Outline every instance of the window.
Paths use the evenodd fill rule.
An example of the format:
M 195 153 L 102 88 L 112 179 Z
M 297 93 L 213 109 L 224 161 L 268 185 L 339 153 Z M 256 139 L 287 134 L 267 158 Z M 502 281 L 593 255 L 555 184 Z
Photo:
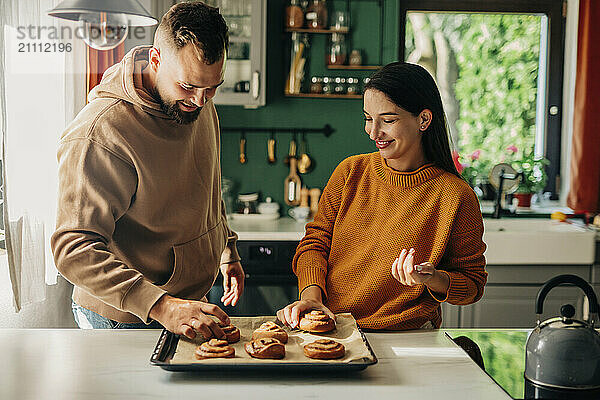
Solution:
M 546 168 L 548 179 L 545 191 L 551 192 L 554 199 L 557 195 L 560 166 L 560 152 L 564 35 L 563 0 L 499 1 L 483 1 L 400 0 L 400 59 L 422 65 L 432 73 L 440 89 L 453 141 L 464 159 L 475 152 L 480 158 L 480 177 L 486 176 L 492 166 L 504 159 L 507 147 L 527 152 L 533 149 L 537 155 L 546 157 L 550 163 Z

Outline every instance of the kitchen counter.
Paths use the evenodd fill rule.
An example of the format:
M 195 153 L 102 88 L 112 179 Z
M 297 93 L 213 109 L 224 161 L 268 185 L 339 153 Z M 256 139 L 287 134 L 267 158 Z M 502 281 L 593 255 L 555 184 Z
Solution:
M 160 330 L 44 330 L 0 329 L 0 351 L 3 356 L 2 372 L 0 376 L 0 398 L 25 400 L 68 399 L 86 400 L 93 399 L 194 399 L 198 398 L 215 399 L 314 399 L 417 398 L 422 399 L 511 399 L 508 395 L 459 348 L 446 337 L 443 331 L 415 331 L 399 333 L 366 333 L 379 362 L 361 372 L 340 374 L 274 373 L 268 374 L 218 373 L 200 374 L 165 371 L 149 364 L 150 356 L 159 336 Z
M 576 224 L 554 221 L 549 219 L 531 218 L 510 218 L 494 219 L 484 218 L 485 231 L 484 236 L 484 241 L 488 246 L 485 254 L 488 265 L 544 265 L 548 264 L 563 265 L 590 265 L 594 263 L 596 240 L 596 233 L 592 230 Z M 284 217 L 276 220 L 259 222 L 230 219 L 230 227 L 239 234 L 239 240 L 250 241 L 300 241 L 304 235 L 305 223 L 300 223 L 289 217 Z
M 289 217 L 283 217 L 275 220 L 261 221 L 236 220 L 235 217 L 229 217 L 229 226 L 239 235 L 239 240 L 254 241 L 259 241 L 263 240 L 268 241 L 274 240 L 295 241 L 299 241 L 304 237 L 306 223 L 299 222 Z

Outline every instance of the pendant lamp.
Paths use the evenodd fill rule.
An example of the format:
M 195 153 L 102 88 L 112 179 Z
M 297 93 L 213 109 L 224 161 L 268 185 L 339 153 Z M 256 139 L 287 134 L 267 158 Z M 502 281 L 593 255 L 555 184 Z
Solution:
M 150 26 L 159 23 L 137 0 L 64 0 L 47 13 L 51 16 L 79 22 L 81 37 L 90 47 L 100 50 L 108 50 L 114 48 L 124 41 L 127 36 L 129 26 Z

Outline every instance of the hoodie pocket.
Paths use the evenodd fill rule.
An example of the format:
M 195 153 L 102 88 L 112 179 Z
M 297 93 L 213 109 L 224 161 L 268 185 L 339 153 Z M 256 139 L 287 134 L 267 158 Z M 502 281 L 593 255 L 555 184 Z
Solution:
M 227 241 L 227 236 L 222 221 L 219 224 L 202 235 L 190 241 L 177 245 L 173 246 L 174 258 L 174 265 L 172 274 L 166 283 L 160 287 L 172 295 L 179 297 L 193 299 L 199 299 L 203 297 L 213 285 L 219 268 L 220 258 Z

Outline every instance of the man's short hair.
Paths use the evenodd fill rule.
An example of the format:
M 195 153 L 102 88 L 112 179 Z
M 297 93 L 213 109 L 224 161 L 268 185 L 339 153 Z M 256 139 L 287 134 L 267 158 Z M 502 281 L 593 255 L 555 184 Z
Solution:
M 173 5 L 162 18 L 154 36 L 154 45 L 159 48 L 166 46 L 177 51 L 188 44 L 192 44 L 201 52 L 203 61 L 207 64 L 212 64 L 219 60 L 228 49 L 229 42 L 228 29 L 225 21 L 218 9 L 207 5 L 201 2 L 186 2 Z

